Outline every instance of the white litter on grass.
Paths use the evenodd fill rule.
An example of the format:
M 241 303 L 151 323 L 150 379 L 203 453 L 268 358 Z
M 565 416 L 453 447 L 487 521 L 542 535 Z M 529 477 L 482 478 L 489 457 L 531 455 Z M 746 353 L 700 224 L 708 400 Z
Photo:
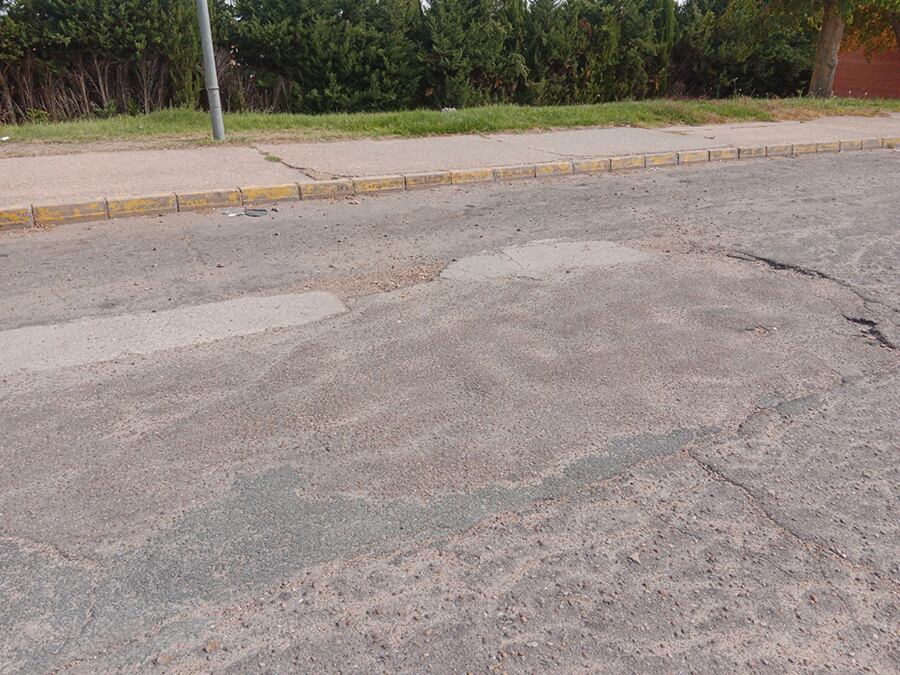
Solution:
M 10 137 L 8 136 L 2 136 L 4 137 L 0 137 L 0 142 L 5 142 L 10 140 Z

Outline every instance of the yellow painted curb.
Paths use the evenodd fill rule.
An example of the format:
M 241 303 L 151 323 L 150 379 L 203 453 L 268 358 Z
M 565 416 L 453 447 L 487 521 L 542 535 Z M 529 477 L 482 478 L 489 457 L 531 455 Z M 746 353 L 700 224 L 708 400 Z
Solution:
M 182 193 L 177 193 L 178 211 L 190 211 L 216 208 L 241 206 L 242 202 L 240 190 L 236 189 L 229 190 L 217 190 Z
M 0 229 L 11 229 L 26 228 L 32 226 L 34 222 L 33 217 L 32 208 L 29 206 L 25 207 L 16 207 L 0 209 Z
M 43 206 L 34 206 L 33 211 L 35 224 L 39 226 L 46 226 L 64 223 L 95 221 L 108 219 L 107 203 L 104 199 L 89 202 Z
M 525 166 L 510 166 L 498 167 L 494 169 L 494 173 L 497 180 L 528 178 L 534 178 L 536 174 L 535 165 L 527 165 Z
M 434 172 L 424 172 L 405 174 L 405 184 L 407 189 L 423 188 L 451 184 L 451 173 L 448 171 L 436 171 Z
M 610 157 L 610 168 L 612 171 L 639 168 L 645 168 L 645 155 L 627 155 L 625 156 Z
M 817 153 L 834 152 L 839 152 L 840 148 L 840 141 L 831 141 L 829 142 L 821 143 L 817 143 Z
M 862 139 L 854 139 L 852 140 L 840 140 L 840 152 L 862 150 Z
M 535 173 L 537 177 L 545 176 L 569 174 L 573 174 L 573 167 L 571 162 L 565 161 L 558 161 L 554 162 L 539 163 L 535 165 Z
M 348 179 L 339 179 L 337 180 L 320 181 L 313 183 L 300 183 L 300 190 L 301 197 L 305 200 L 310 199 L 337 198 L 352 195 L 354 190 L 352 181 Z
M 453 185 L 477 182 L 489 182 L 495 179 L 494 169 L 489 168 L 481 168 L 477 169 L 451 170 L 451 182 Z
M 792 152 L 792 144 L 778 144 L 766 146 L 766 156 L 772 157 L 773 156 L 790 156 Z
M 792 154 L 794 155 L 809 154 L 818 152 L 818 145 L 815 143 L 800 143 L 798 144 L 793 144 L 792 149 Z
M 878 138 L 869 138 L 867 139 L 862 139 L 861 144 L 861 149 L 865 150 L 874 149 L 882 149 L 882 139 Z
M 112 198 L 107 200 L 109 217 L 113 218 L 178 212 L 178 204 L 175 194 L 161 194 L 161 195 L 137 197 Z
M 738 159 L 739 157 L 739 149 L 732 147 L 728 148 L 717 148 L 709 150 L 709 157 L 710 161 L 716 161 Z
M 645 155 L 645 165 L 648 167 L 654 167 L 676 165 L 678 162 L 677 152 L 664 152 L 662 153 L 654 153 Z
M 380 176 L 356 179 L 352 180 L 354 188 L 357 193 L 369 193 L 405 189 L 405 181 L 403 175 L 392 175 L 388 176 Z
M 299 186 L 296 184 L 281 184 L 283 185 L 263 186 L 257 186 L 241 187 L 241 192 L 244 204 L 250 204 L 270 202 L 300 200 L 300 195 Z
M 766 146 L 748 146 L 748 147 L 739 147 L 739 158 L 743 159 L 745 158 L 762 157 L 766 156 Z
M 677 152 L 679 164 L 700 163 L 709 161 L 709 150 L 693 150 L 689 151 Z
M 610 171 L 610 158 L 598 158 L 596 159 L 589 159 L 577 160 L 573 162 L 573 168 L 575 172 L 582 173 L 589 173 Z

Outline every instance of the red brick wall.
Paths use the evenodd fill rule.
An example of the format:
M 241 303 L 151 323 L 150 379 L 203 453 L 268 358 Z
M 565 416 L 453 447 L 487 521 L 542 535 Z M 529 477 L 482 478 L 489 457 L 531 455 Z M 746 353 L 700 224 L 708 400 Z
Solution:
M 840 53 L 834 84 L 834 96 L 845 96 L 879 98 L 900 98 L 900 49 L 873 55 L 869 62 L 860 52 Z

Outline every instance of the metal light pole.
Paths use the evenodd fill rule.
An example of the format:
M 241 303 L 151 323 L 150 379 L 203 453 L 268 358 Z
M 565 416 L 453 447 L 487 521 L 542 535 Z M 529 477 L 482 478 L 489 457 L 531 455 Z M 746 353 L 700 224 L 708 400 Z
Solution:
M 206 89 L 212 121 L 213 134 L 214 140 L 224 140 L 225 132 L 213 46 L 209 12 L 207 0 L 196 0 L 199 21 L 201 42 L 203 57 Z

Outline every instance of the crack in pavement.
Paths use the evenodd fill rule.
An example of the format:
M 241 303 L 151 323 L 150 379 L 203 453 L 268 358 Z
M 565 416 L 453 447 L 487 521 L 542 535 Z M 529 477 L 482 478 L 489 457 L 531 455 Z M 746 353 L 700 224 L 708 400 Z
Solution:
M 193 240 L 193 236 L 187 232 L 185 232 L 179 237 L 182 242 L 195 263 L 205 269 L 210 267 L 210 265 L 199 251 L 194 245 Z
M 741 250 L 725 250 L 725 256 L 730 258 L 747 262 L 762 263 L 777 271 L 790 271 L 810 278 L 822 280 L 834 283 L 856 295 L 862 301 L 864 309 L 868 310 L 870 305 L 876 305 L 894 313 L 900 310 L 870 296 L 857 288 L 853 284 L 816 269 L 780 261 L 767 257 L 754 254 Z M 898 347 L 893 341 L 878 328 L 879 321 L 863 316 L 857 317 L 841 312 L 841 316 L 846 320 L 860 327 L 862 333 L 869 337 L 875 344 L 895 352 Z
M 877 328 L 879 322 L 863 317 L 855 317 L 844 314 L 842 315 L 846 320 L 859 326 L 861 331 L 879 345 L 891 350 L 896 350 L 897 346 Z
M 741 492 L 753 509 L 778 530 L 788 535 L 809 551 L 821 557 L 828 557 L 838 561 L 848 567 L 857 571 L 862 571 L 873 576 L 881 581 L 892 591 L 900 590 L 900 579 L 886 576 L 881 570 L 850 559 L 839 549 L 824 544 L 813 538 L 806 537 L 781 521 L 770 513 L 762 504 L 752 489 L 728 475 L 710 463 L 696 456 L 690 448 L 684 450 L 683 454 L 692 460 L 704 470 L 712 479 L 726 483 Z
M 755 262 L 764 264 L 778 271 L 791 271 L 812 278 L 826 280 L 837 284 L 849 290 L 864 302 L 877 305 L 896 313 L 900 312 L 900 309 L 895 308 L 871 296 L 856 288 L 853 284 L 816 269 L 795 264 L 787 263 L 765 256 L 761 256 L 738 249 L 739 250 L 725 250 L 725 256 L 747 262 Z
M 784 401 L 773 407 L 756 407 L 737 424 L 733 432 L 719 434 L 710 440 L 687 444 L 682 448 L 681 453 L 702 468 L 712 479 L 726 483 L 741 492 L 753 509 L 780 531 L 788 535 L 814 554 L 835 560 L 852 569 L 873 575 L 895 593 L 900 587 L 900 579 L 886 575 L 882 570 L 859 561 L 851 560 L 839 549 L 822 543 L 814 537 L 807 537 L 780 520 L 767 509 L 753 490 L 747 485 L 729 475 L 719 466 L 698 456 L 695 448 L 702 444 L 707 445 L 720 443 L 726 440 L 750 436 L 750 432 L 745 431 L 747 424 L 756 417 L 773 409 L 782 415 L 793 407 L 791 404 L 801 403 L 808 410 L 821 407 L 822 401 L 819 397 L 824 397 L 854 384 L 855 380 L 844 378 L 834 386 L 822 389 L 804 396 Z M 782 425 L 782 432 L 800 420 L 788 419 Z M 811 405 L 815 401 L 819 405 Z
M 325 172 L 320 172 L 311 168 L 294 165 L 286 161 L 282 158 L 278 156 L 263 150 L 256 146 L 250 146 L 255 150 L 266 160 L 279 163 L 287 168 L 298 171 L 307 177 L 316 180 L 322 180 L 322 175 L 328 176 L 326 179 L 337 177 L 336 175 Z

